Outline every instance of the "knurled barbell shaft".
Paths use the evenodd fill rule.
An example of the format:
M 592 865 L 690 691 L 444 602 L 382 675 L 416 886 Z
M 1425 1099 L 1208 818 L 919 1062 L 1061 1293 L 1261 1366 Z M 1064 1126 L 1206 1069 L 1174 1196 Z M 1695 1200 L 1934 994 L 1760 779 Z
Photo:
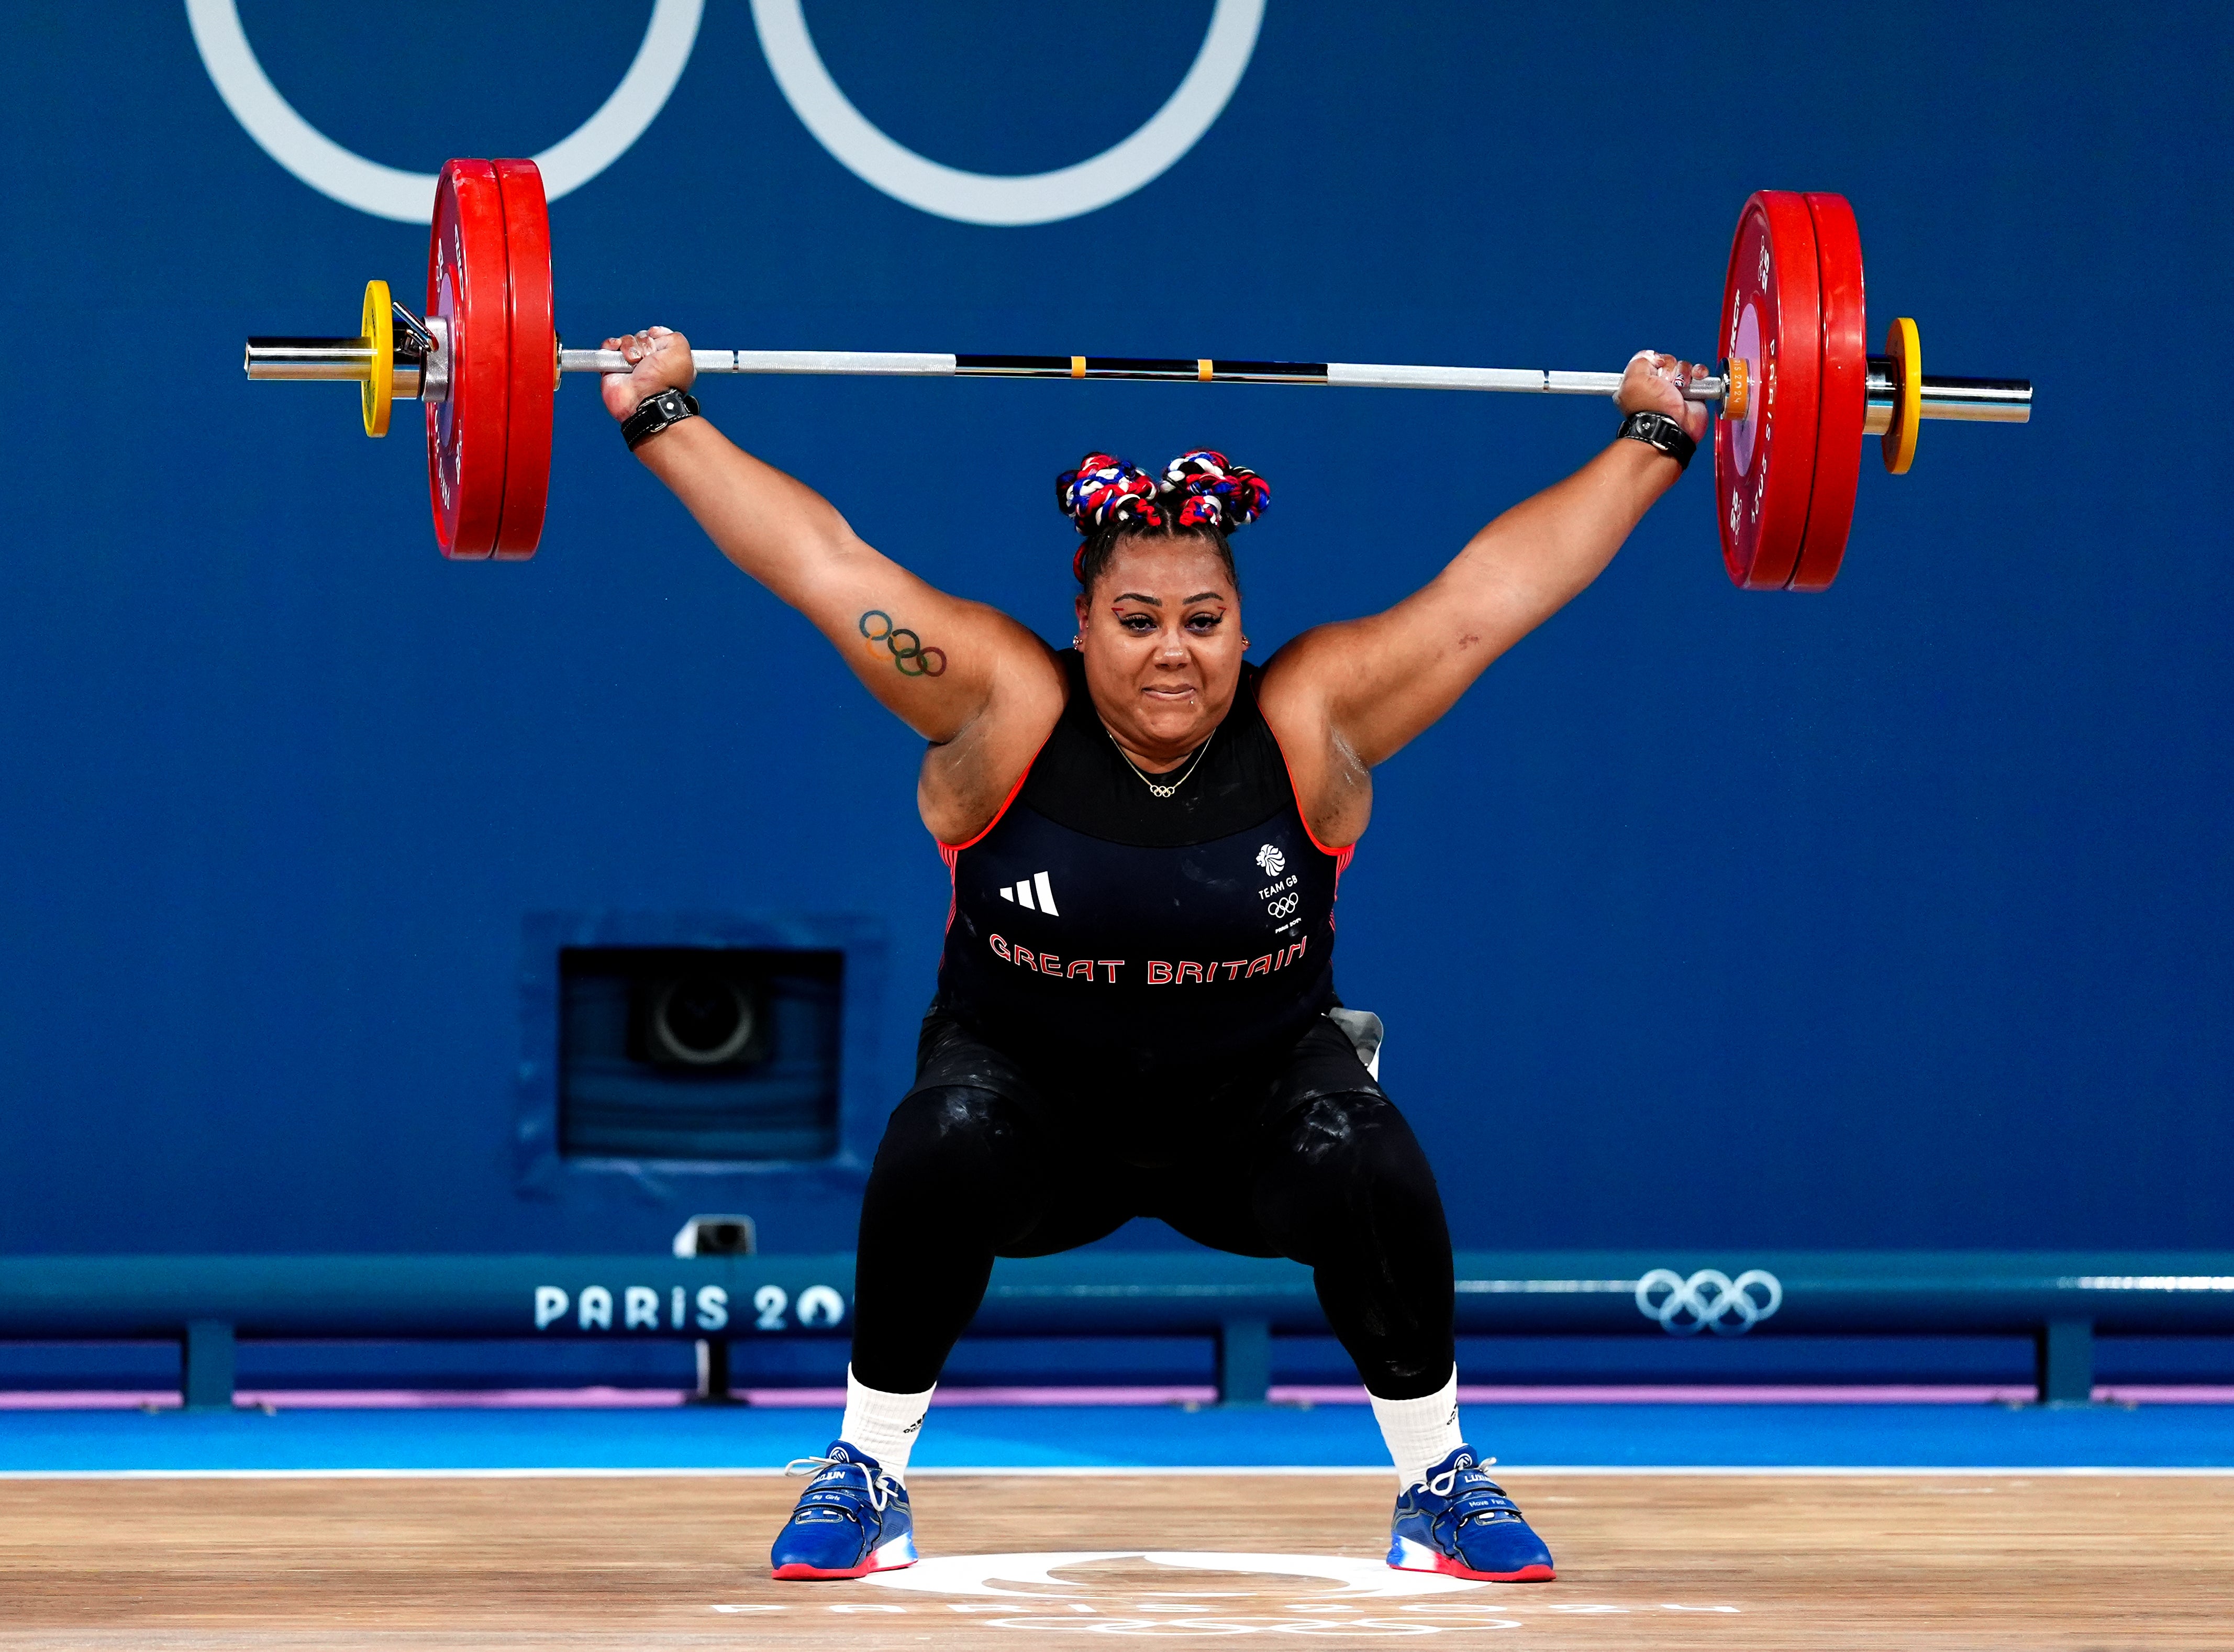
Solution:
M 1290 362 L 1204 358 L 1143 358 L 835 351 L 693 350 L 694 363 L 700 374 L 947 376 L 1309 385 L 1610 395 L 1619 387 L 1621 373 L 1325 362 Z M 626 373 L 631 366 L 618 350 L 561 349 L 561 371 L 604 374 Z M 1688 392 L 1693 401 L 1718 402 L 1725 388 L 1720 374 L 1695 377 Z
M 1342 387 L 1612 395 L 1622 383 L 1622 373 L 1349 363 L 1276 362 L 1199 358 L 1133 358 L 948 355 L 911 353 L 693 350 L 698 373 L 754 375 L 862 375 L 1055 378 L 1245 383 L 1316 384 Z M 2033 387 L 2028 381 L 1926 375 L 1923 378 L 1921 416 L 1930 419 L 2028 422 Z M 1894 364 L 1889 357 L 1871 357 L 1869 365 L 1870 434 L 1881 433 L 1898 399 Z M 618 350 L 561 349 L 562 372 L 625 373 L 631 366 Z M 1718 403 L 1726 391 L 1725 375 L 1721 372 L 1695 375 L 1685 389 L 1688 400 Z

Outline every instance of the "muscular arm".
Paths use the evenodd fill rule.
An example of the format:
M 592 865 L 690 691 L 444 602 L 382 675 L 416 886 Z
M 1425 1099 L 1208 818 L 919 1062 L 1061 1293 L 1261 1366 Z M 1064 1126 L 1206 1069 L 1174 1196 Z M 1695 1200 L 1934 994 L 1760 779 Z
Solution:
M 1059 670 L 1042 640 L 998 611 L 941 592 L 864 542 L 831 504 L 811 488 L 740 449 L 702 416 L 673 425 L 637 448 L 637 457 L 675 493 L 726 557 L 813 623 L 880 702 L 954 760 L 927 761 L 923 800 L 927 822 L 943 836 L 965 825 L 977 792 L 991 787 L 997 803 L 1010 744 L 1035 748 L 1034 721 L 1051 726 L 1063 693 Z M 629 352 L 636 370 L 604 380 L 606 406 L 620 419 L 661 388 L 687 388 L 692 374 L 687 339 L 663 329 L 605 343 Z M 966 797 L 949 797 L 956 781 Z
M 1642 442 L 1618 439 L 1572 475 L 1508 510 L 1480 530 L 1430 584 L 1382 614 L 1313 629 L 1285 645 L 1267 666 L 1262 692 L 1264 712 L 1288 752 L 1314 829 L 1327 842 L 1347 842 L 1362 832 L 1370 797 L 1365 774 L 1438 721 L 1489 664 L 1586 587 L 1607 565 L 1643 514 L 1681 473 L 1676 461 Z M 1620 398 L 1625 411 L 1648 408 L 1682 418 L 1695 440 L 1705 432 L 1705 410 L 1683 402 L 1670 374 L 1680 363 L 1633 362 Z

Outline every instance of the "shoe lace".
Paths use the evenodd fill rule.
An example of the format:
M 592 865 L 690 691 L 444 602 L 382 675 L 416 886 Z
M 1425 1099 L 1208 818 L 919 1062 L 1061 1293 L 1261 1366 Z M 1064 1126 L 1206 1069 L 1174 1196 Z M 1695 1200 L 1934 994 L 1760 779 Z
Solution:
M 1479 1472 L 1497 1462 L 1495 1458 L 1482 1459 L 1471 1468 L 1453 1468 L 1423 1481 L 1426 1488 L 1437 1497 L 1447 1499 L 1452 1496 L 1462 1475 Z
M 871 1473 L 865 1466 L 852 1459 L 826 1456 L 810 1456 L 793 1459 L 787 1464 L 784 1472 L 787 1477 L 818 1476 L 833 1470 L 857 1470 L 861 1472 L 865 1487 L 872 1510 L 882 1514 L 889 1502 L 896 1484 L 884 1472 Z

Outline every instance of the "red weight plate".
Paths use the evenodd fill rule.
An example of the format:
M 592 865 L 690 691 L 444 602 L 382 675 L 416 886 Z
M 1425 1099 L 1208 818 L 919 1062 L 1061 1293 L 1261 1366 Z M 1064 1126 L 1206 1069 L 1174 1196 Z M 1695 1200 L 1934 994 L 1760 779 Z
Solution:
M 488 558 L 495 545 L 505 495 L 508 392 L 507 259 L 503 210 L 495 171 L 487 160 L 454 160 L 446 163 L 439 177 L 428 261 L 428 315 L 443 319 L 448 328 L 449 382 L 446 400 L 427 404 L 430 492 L 438 539 L 445 555 L 455 558 Z
M 509 369 L 508 422 L 503 502 L 494 553 L 499 558 L 523 559 L 534 554 L 544 520 L 551 466 L 556 368 L 552 278 L 546 199 L 539 171 L 532 160 L 497 160 L 493 164 L 501 199 L 507 248 Z
M 1814 480 L 1804 540 L 1790 585 L 1793 590 L 1819 591 L 1831 585 L 1839 571 L 1850 530 L 1858 488 L 1866 408 L 1867 340 L 1861 245 L 1854 212 L 1844 196 L 1817 193 L 1806 195 L 1815 230 L 1821 305 L 1821 383 Z
M 1790 582 L 1804 538 L 1813 484 L 1819 390 L 1820 317 L 1817 254 L 1812 219 L 1805 199 L 1796 192 L 1767 191 L 1749 198 L 1737 226 L 1728 273 L 1721 333 L 1723 356 L 1747 362 L 1752 390 L 1746 418 L 1719 421 L 1715 440 L 1717 500 L 1725 564 L 1734 583 L 1745 588 L 1781 588 Z

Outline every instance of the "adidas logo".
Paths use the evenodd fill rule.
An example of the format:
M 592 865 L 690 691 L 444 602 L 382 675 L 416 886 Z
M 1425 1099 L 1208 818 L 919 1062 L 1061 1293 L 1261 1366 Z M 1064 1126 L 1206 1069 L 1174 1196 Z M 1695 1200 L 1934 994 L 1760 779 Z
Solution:
M 1049 915 L 1059 915 L 1048 872 L 1042 871 L 1035 874 L 1031 879 L 1019 881 L 1013 885 L 1001 886 L 997 891 L 1001 898 L 1030 910 L 1042 911 Z

